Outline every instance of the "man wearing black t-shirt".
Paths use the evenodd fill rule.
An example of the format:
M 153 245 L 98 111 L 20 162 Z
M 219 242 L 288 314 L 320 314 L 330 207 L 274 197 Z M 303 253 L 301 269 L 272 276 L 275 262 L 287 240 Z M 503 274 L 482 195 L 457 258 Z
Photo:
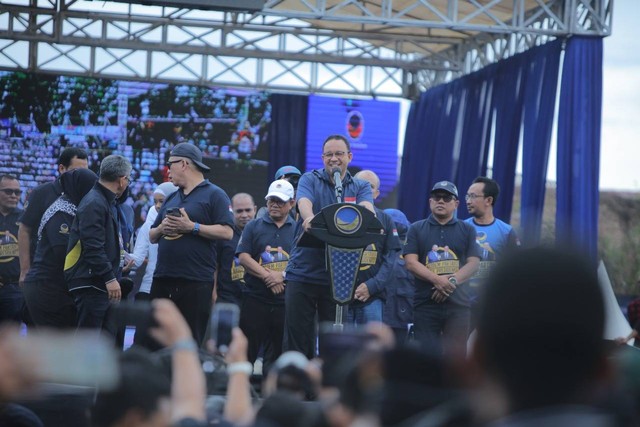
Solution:
M 246 193 L 238 193 L 231 198 L 231 205 L 234 217 L 233 238 L 230 240 L 218 240 L 216 243 L 217 266 L 215 287 L 216 291 L 216 302 L 232 303 L 240 307 L 242 302 L 243 294 L 246 287 L 244 279 L 245 270 L 235 255 L 238 242 L 244 228 L 256 215 L 256 206 L 252 196 Z
M 432 213 L 427 219 L 415 222 L 409 228 L 406 244 L 403 251 L 407 269 L 415 276 L 414 329 L 416 340 L 423 346 L 432 352 L 462 357 L 466 354 L 466 341 L 469 333 L 470 307 L 467 282 L 479 268 L 480 250 L 476 242 L 476 233 L 473 226 L 457 219 L 454 215 L 459 203 L 457 187 L 449 181 L 442 181 L 435 184 L 430 194 L 429 202 Z
M 212 304 L 212 295 L 216 265 L 215 254 L 215 240 L 230 240 L 233 236 L 233 218 L 230 211 L 230 201 L 224 190 L 204 179 L 204 173 L 211 169 L 202 162 L 202 152 L 194 145 L 187 143 L 179 143 L 172 149 L 167 163 L 170 179 L 180 189 L 167 198 L 149 232 L 150 243 L 158 243 L 158 259 L 150 294 L 151 299 L 168 298 L 174 301 L 187 321 L 198 345 L 202 344 Z
M 18 243 L 20 258 L 20 285 L 22 285 L 31 265 L 31 261 L 34 254 L 37 242 L 37 231 L 42 217 L 47 208 L 62 194 L 62 187 L 58 178 L 56 180 L 42 184 L 35 188 L 30 194 L 26 203 L 24 212 L 21 217 L 18 234 Z M 63 150 L 59 157 L 57 170 L 59 175 L 72 170 L 82 168 L 88 168 L 87 152 L 79 147 L 68 147 Z
M 11 175 L 0 175 L 0 322 L 7 320 L 20 322 L 22 309 L 24 305 L 24 297 L 18 283 L 20 269 L 18 254 L 18 219 L 23 211 L 17 208 L 22 191 L 18 179 Z

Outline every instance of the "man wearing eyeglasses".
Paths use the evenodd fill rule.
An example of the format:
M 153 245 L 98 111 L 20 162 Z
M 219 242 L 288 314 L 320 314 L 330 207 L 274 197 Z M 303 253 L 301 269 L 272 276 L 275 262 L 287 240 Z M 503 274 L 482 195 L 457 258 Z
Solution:
M 260 347 L 264 346 L 263 372 L 267 373 L 270 367 L 282 353 L 285 311 L 285 292 L 284 271 L 287 266 L 293 244 L 296 224 L 289 214 L 295 203 L 293 186 L 286 180 L 276 180 L 270 186 L 265 198 L 269 215 L 257 218 L 247 224 L 242 233 L 236 252 L 241 264 L 245 269 L 245 279 L 248 290 L 242 303 L 240 325 L 249 342 L 248 361 L 254 364 Z
M 508 224 L 495 217 L 493 213 L 493 208 L 498 197 L 500 189 L 498 184 L 495 180 L 482 176 L 475 179 L 469 188 L 465 197 L 467 210 L 472 216 L 465 221 L 474 226 L 476 233 L 476 241 L 480 248 L 481 253 L 480 266 L 478 271 L 470 281 L 472 303 L 477 297 L 478 288 L 486 278 L 490 270 L 498 259 L 507 252 L 520 246 L 520 242 L 514 229 Z
M 131 163 L 121 155 L 109 155 L 102 160 L 100 167 L 99 180 L 78 205 L 75 217 L 70 230 L 64 268 L 67 285 L 74 298 L 78 312 L 78 328 L 104 329 L 105 319 L 111 302 L 120 302 L 122 292 L 119 280 L 124 262 L 124 242 L 116 203 L 118 197 L 122 195 L 130 184 Z
M 316 331 L 314 319 L 317 312 L 319 322 L 333 322 L 335 318 L 335 304 L 331 297 L 329 272 L 327 272 L 324 248 L 295 247 L 293 250 L 286 272 L 287 287 L 285 307 L 286 316 L 285 327 L 284 350 L 296 350 L 311 358 L 315 357 Z M 353 157 L 348 140 L 343 135 L 331 135 L 324 140 L 322 156 L 324 168 L 305 173 L 300 179 L 297 191 L 298 211 L 303 222 L 299 234 L 309 229 L 311 220 L 326 206 L 336 203 L 335 188 L 332 171 L 337 168 L 340 172 L 343 189 L 343 201 L 347 203 L 357 203 L 374 212 L 372 191 L 369 183 L 352 177 L 347 168 Z
M 470 305 L 467 282 L 478 269 L 480 257 L 480 251 L 476 241 L 475 229 L 470 225 L 455 218 L 455 212 L 459 204 L 457 187 L 449 181 L 439 181 L 431 190 L 429 201 L 431 213 L 427 219 L 416 222 L 410 226 L 404 251 L 404 257 L 407 269 L 415 276 L 414 319 L 414 331 L 416 340 L 426 349 L 436 354 L 464 357 L 466 353 L 466 341 L 469 333 L 470 313 Z M 437 261 L 427 255 L 435 249 L 440 254 Z
M 170 180 L 180 189 L 167 198 L 150 230 L 150 242 L 158 244 L 158 259 L 151 289 L 151 299 L 162 298 L 169 298 L 176 304 L 187 321 L 197 344 L 201 345 L 204 339 L 212 304 L 212 297 L 216 265 L 215 240 L 229 240 L 233 238 L 233 218 L 230 211 L 230 201 L 226 193 L 219 187 L 204 178 L 204 173 L 211 169 L 203 163 L 201 150 L 191 143 L 180 143 L 172 148 L 167 164 Z
M 234 219 L 233 236 L 232 240 L 220 240 L 216 241 L 217 268 L 215 276 L 215 283 L 214 288 L 217 302 L 233 303 L 240 307 L 243 299 L 243 292 L 247 289 L 244 278 L 245 272 L 244 267 L 240 264 L 239 260 L 236 256 L 236 249 L 242 233 L 246 225 L 256 217 L 256 205 L 251 195 L 247 193 L 237 193 L 231 199 L 231 207 Z
M 18 179 L 11 175 L 0 175 L 0 322 L 9 321 L 21 322 L 21 314 L 24 304 L 24 299 L 22 291 L 18 283 L 20 274 L 18 242 L 18 221 L 23 211 L 17 207 L 22 193 Z
M 276 172 L 275 176 L 275 180 L 283 179 L 291 183 L 294 189 L 294 197 L 298 186 L 299 180 L 302 174 L 298 168 L 294 166 L 290 165 L 286 165 L 279 168 Z M 258 210 L 257 217 L 261 217 L 268 214 L 268 209 L 266 207 L 262 207 Z M 294 205 L 289 214 L 294 220 L 298 220 L 298 215 L 296 207 Z

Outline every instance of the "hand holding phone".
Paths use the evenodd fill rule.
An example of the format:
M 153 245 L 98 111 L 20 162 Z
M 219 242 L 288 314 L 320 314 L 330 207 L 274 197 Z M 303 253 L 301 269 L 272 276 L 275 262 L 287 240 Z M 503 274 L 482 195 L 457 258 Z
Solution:
M 233 328 L 238 326 L 239 322 L 239 310 L 238 305 L 226 303 L 217 303 L 214 307 L 211 318 L 211 331 L 212 337 L 219 352 L 224 354 L 228 351 L 232 338 L 232 332 Z
M 181 217 L 182 215 L 180 208 L 176 207 L 171 207 L 166 210 L 166 216 Z

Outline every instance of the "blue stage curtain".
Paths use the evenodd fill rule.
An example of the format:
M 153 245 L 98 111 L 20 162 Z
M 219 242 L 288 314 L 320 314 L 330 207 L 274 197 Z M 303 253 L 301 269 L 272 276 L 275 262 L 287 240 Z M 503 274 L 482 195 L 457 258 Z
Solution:
M 429 210 L 428 203 L 428 195 L 431 188 L 436 181 L 446 179 L 451 179 L 452 155 L 453 146 L 451 142 L 455 133 L 460 101 L 460 83 L 455 83 L 438 86 L 422 94 L 419 100 L 412 104 L 406 128 L 404 149 L 402 163 L 402 173 L 399 186 L 399 206 L 411 222 L 424 218 Z M 404 171 L 413 171 L 408 173 Z
M 469 216 L 463 197 L 471 183 L 479 175 L 486 172 L 487 159 L 491 133 L 492 99 L 495 82 L 493 77 L 496 67 L 494 65 L 485 68 L 462 79 L 466 93 L 464 105 L 463 127 L 460 139 L 459 150 L 454 150 L 454 163 L 453 167 L 454 173 L 452 181 L 457 185 L 462 200 L 458 212 L 458 218 L 465 218 Z
M 602 94 L 602 62 L 603 46 L 601 38 L 573 37 L 567 40 L 563 67 L 558 122 L 557 200 L 556 221 L 556 239 L 559 244 L 568 244 L 583 251 L 595 263 L 597 259 L 599 189 L 599 164 Z
M 530 246 L 539 244 L 545 195 L 549 153 L 555 108 L 560 57 L 562 49 L 562 41 L 558 40 L 531 49 L 524 54 L 525 72 L 523 134 L 523 161 L 521 203 L 521 237 L 524 243 Z
M 277 170 L 284 165 L 294 165 L 304 172 L 306 168 L 306 146 L 307 130 L 308 96 L 280 94 L 274 94 L 269 97 L 272 110 L 271 119 L 267 140 L 269 151 L 268 181 L 271 182 Z
M 561 41 L 554 41 L 484 68 L 479 71 L 426 91 L 412 107 L 407 124 L 399 196 L 399 207 L 412 220 L 424 218 L 429 212 L 427 198 L 428 191 L 435 182 L 445 179 L 453 181 L 458 187 L 461 199 L 474 178 L 479 175 L 486 175 L 490 136 L 494 132 L 493 178 L 501 185 L 501 194 L 494 209 L 495 216 L 510 222 L 513 199 L 518 148 L 521 132 L 525 142 L 523 149 L 523 186 L 531 187 L 523 190 L 526 211 L 522 214 L 527 236 L 537 243 L 542 213 L 550 136 L 553 120 Z M 467 213 L 462 200 L 459 216 L 466 217 Z
M 497 82 L 494 91 L 495 130 L 492 178 L 498 182 L 501 189 L 500 194 L 494 205 L 494 215 L 506 222 L 510 222 L 515 184 L 515 177 L 522 116 L 523 91 L 522 89 L 524 76 L 522 68 L 525 61 L 522 55 L 518 55 L 500 63 L 496 75 Z

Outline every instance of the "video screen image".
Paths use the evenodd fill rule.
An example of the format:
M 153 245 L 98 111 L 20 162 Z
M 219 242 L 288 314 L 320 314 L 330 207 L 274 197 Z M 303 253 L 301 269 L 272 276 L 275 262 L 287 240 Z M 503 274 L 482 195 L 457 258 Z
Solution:
M 136 229 L 142 223 L 151 204 L 153 188 L 168 179 L 166 164 L 171 148 L 177 143 L 186 142 L 195 144 L 203 151 L 204 161 L 212 170 L 206 177 L 232 195 L 240 191 L 248 192 L 259 198 L 267 179 L 268 151 L 266 135 L 271 116 L 271 107 L 267 93 L 196 86 L 32 74 L 19 72 L 0 72 L 0 172 L 16 175 L 20 179 L 23 190 L 23 202 L 29 191 L 39 184 L 55 179 L 57 157 L 66 146 L 80 146 L 88 151 L 90 168 L 97 173 L 102 159 L 111 154 L 119 154 L 128 158 L 133 166 L 130 203 L 134 209 Z

